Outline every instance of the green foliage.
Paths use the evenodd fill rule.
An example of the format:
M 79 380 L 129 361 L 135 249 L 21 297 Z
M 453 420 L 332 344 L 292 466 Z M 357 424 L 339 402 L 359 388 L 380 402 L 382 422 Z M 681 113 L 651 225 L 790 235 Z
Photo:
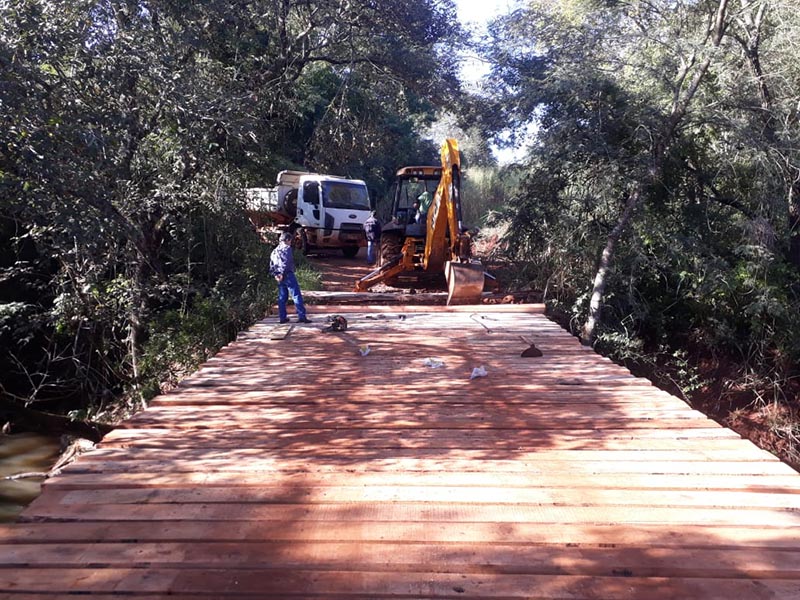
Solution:
M 504 205 L 508 187 L 506 182 L 497 167 L 487 166 L 489 167 L 471 167 L 465 170 L 462 179 L 462 200 L 463 220 L 466 226 L 471 227 L 481 225 L 492 210 L 496 210 Z
M 519 277 L 542 289 L 551 308 L 577 331 L 586 320 L 599 258 L 633 190 L 641 190 L 642 200 L 616 245 L 603 300 L 603 319 L 598 332 L 598 346 L 625 362 L 637 362 L 687 394 L 701 388 L 696 365 L 739 365 L 725 373 L 739 381 L 727 389 L 748 389 L 754 398 L 774 389 L 787 389 L 800 372 L 800 260 L 796 252 L 798 228 L 798 129 L 785 124 L 796 122 L 797 86 L 797 49 L 790 41 L 799 19 L 787 4 L 742 4 L 738 12 L 727 14 L 725 37 L 714 51 L 707 45 L 708 24 L 716 3 L 601 4 L 588 2 L 553 3 L 536 1 L 491 25 L 494 97 L 485 103 L 478 122 L 496 134 L 509 124 L 520 132 L 535 123 L 537 136 L 523 169 L 526 174 L 504 208 L 492 214 L 492 225 L 507 232 L 503 246 L 519 266 Z M 691 104 L 680 103 L 697 72 L 701 74 Z
M 322 289 L 322 280 L 321 273 L 314 268 L 304 257 L 295 252 L 296 270 L 296 277 L 302 291 L 317 291 Z
M 208 297 L 198 298 L 193 304 L 182 309 L 171 309 L 158 314 L 150 324 L 152 332 L 142 350 L 141 376 L 142 396 L 146 401 L 161 392 L 164 386 L 169 387 L 177 383 L 182 377 L 191 372 L 223 346 L 234 339 L 237 332 L 246 327 L 265 314 L 269 304 L 275 300 L 275 292 L 266 290 L 251 290 L 250 297 L 238 298 L 236 302 L 230 296 L 214 294 Z
M 231 339 L 237 330 L 261 317 L 276 294 L 267 270 L 270 247 L 260 241 L 232 190 L 270 183 L 281 168 L 323 169 L 368 180 L 373 189 L 381 193 L 397 164 L 431 149 L 414 131 L 456 87 L 453 58 L 445 49 L 458 33 L 451 25 L 452 3 L 424 0 L 341 3 L 329 0 L 293 2 L 215 0 L 131 2 L 80 0 L 60 5 L 39 0 L 0 3 L 0 149 L 0 365 L 2 392 L 72 414 L 93 414 L 115 397 L 147 397 Z M 314 274 L 302 268 L 297 272 L 304 289 L 320 286 Z

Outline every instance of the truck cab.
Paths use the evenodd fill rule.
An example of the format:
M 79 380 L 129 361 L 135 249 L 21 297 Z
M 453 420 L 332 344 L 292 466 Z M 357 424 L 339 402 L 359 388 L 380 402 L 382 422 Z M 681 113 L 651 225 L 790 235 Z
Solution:
M 309 175 L 301 175 L 297 188 L 296 214 L 295 223 L 299 228 L 299 245 L 305 254 L 312 248 L 341 248 L 344 255 L 350 257 L 355 256 L 359 248 L 367 245 L 362 226 L 370 214 L 370 202 L 366 184 L 360 180 L 352 180 L 324 175 Z
M 276 188 L 252 188 L 246 191 L 249 207 L 260 207 L 260 212 L 265 212 L 273 223 L 286 226 L 295 231 L 297 246 L 306 254 L 313 249 L 341 249 L 345 257 L 353 257 L 366 242 L 362 226 L 370 214 L 371 206 L 367 187 L 364 181 L 350 179 L 329 175 L 297 171 L 281 171 L 278 176 Z

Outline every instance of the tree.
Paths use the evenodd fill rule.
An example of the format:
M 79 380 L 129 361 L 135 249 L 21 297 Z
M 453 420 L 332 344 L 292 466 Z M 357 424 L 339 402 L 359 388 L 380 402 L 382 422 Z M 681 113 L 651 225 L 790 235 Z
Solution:
M 167 339 L 160 328 L 191 330 L 200 354 L 215 343 L 198 337 L 219 329 L 221 341 L 235 328 L 259 315 L 268 303 L 270 284 L 263 267 L 265 249 L 244 217 L 235 192 L 255 172 L 263 179 L 286 163 L 344 168 L 356 176 L 384 166 L 369 160 L 375 140 L 383 140 L 379 154 L 397 142 L 416 152 L 417 137 L 405 130 L 417 115 L 427 113 L 433 91 L 450 94 L 455 87 L 454 65 L 441 49 L 455 33 L 450 25 L 451 3 L 425 0 L 343 2 L 339 0 L 281 1 L 204 0 L 188 3 L 171 0 L 80 0 L 66 4 L 43 0 L 22 0 L 0 4 L 0 60 L 3 70 L 0 104 L 0 198 L 2 202 L 2 245 L 14 259 L 4 263 L 0 333 L 10 342 L 0 360 L 5 392 L 25 400 L 61 403 L 63 408 L 86 407 L 133 389 L 138 397 L 146 394 L 156 370 L 172 368 L 153 357 L 155 341 Z M 329 119 L 336 110 L 346 118 Z M 382 135 L 395 126 L 396 135 Z
M 525 168 L 528 174 L 506 212 L 513 250 L 519 258 L 536 264 L 539 280 L 581 327 L 586 339 L 664 354 L 686 346 L 712 357 L 736 356 L 745 371 L 759 371 L 760 385 L 788 379 L 799 354 L 792 314 L 798 307 L 797 269 L 793 267 L 795 176 L 790 165 L 797 164 L 793 108 L 796 104 L 796 52 L 792 41 L 797 19 L 794 11 L 775 2 L 744 2 L 732 8 L 726 2 L 648 3 L 623 4 L 583 2 L 564 4 L 536 3 L 493 24 L 495 78 L 502 92 L 480 122 L 490 131 L 498 131 L 498 123 L 538 123 L 540 128 Z
M 748 126 L 747 134 L 750 140 L 756 140 L 760 150 L 777 169 L 780 193 L 785 199 L 786 228 L 788 241 L 786 253 L 791 264 L 800 272 L 800 168 L 798 164 L 796 127 L 797 113 L 799 73 L 797 67 L 794 33 L 799 25 L 796 8 L 780 2 L 754 2 L 743 0 L 731 27 L 731 34 L 740 46 L 752 78 L 746 83 L 757 97 L 757 105 L 745 109 L 761 127 Z M 765 29 L 770 31 L 765 43 Z M 766 60 L 762 56 L 766 44 Z
M 662 183 L 665 161 L 694 98 L 713 61 L 714 51 L 720 47 L 726 26 L 727 0 L 715 4 L 680 3 L 671 8 L 655 3 L 594 10 L 590 7 L 577 16 L 554 11 L 531 11 L 520 27 L 544 31 L 544 24 L 560 26 L 557 40 L 537 37 L 537 46 L 524 49 L 522 54 L 494 57 L 500 66 L 494 72 L 509 85 L 507 93 L 521 98 L 515 105 L 524 107 L 531 116 L 542 102 L 547 103 L 541 120 L 545 129 L 561 127 L 567 109 L 575 133 L 594 147 L 589 153 L 605 154 L 628 171 L 628 182 L 620 192 L 626 198 L 619 218 L 607 236 L 594 279 L 587 320 L 583 329 L 584 339 L 594 341 L 613 255 L 620 238 L 644 198 Z M 545 85 L 548 92 L 529 94 L 526 77 L 541 78 L 545 75 L 554 79 Z M 637 114 L 618 117 L 603 114 L 618 109 L 623 101 L 632 104 Z M 504 31 L 518 36 L 518 16 L 512 16 Z M 608 98 L 615 102 L 608 108 L 601 106 Z M 567 43 L 568 34 L 575 41 Z

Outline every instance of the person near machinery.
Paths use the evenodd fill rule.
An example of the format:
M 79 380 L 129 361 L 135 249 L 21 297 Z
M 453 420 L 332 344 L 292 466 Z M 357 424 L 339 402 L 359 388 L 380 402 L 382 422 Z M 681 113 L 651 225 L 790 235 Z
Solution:
M 376 261 L 376 250 L 379 246 L 382 231 L 382 227 L 380 222 L 376 215 L 374 209 L 366 220 L 363 225 L 367 242 L 367 263 L 372 266 Z
M 281 234 L 279 243 L 270 255 L 270 273 L 276 280 L 278 284 L 278 305 L 279 319 L 281 324 L 290 322 L 287 312 L 287 301 L 290 294 L 296 310 L 298 323 L 311 323 L 307 316 L 300 287 L 295 275 L 295 268 L 292 250 L 293 232 L 285 231 Z
M 416 218 L 416 223 L 424 223 L 433 198 L 432 194 L 429 191 L 425 190 L 417 197 L 418 206 Z

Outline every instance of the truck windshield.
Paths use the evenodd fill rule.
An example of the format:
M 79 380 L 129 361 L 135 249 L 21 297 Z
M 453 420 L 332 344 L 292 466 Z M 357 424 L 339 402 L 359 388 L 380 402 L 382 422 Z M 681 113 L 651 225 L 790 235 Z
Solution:
M 329 181 L 323 183 L 323 202 L 326 207 L 333 208 L 363 210 L 369 210 L 370 208 L 368 193 L 366 188 L 363 184 Z

